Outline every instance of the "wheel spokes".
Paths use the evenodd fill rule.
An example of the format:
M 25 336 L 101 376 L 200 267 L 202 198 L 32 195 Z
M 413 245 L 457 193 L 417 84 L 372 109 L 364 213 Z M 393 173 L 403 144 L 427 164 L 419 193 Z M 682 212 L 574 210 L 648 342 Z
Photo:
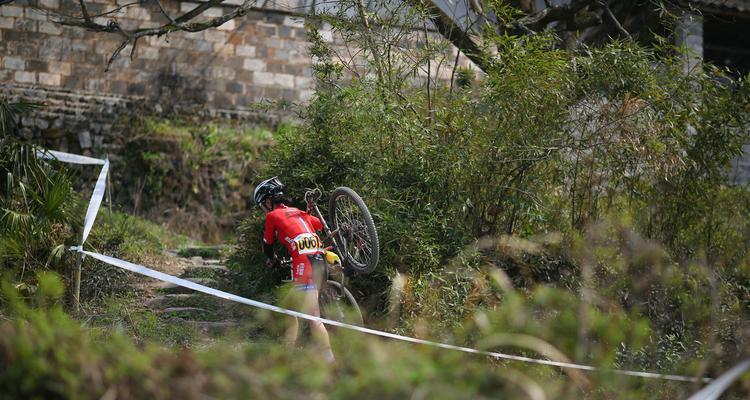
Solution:
M 347 257 L 355 263 L 363 266 L 368 264 L 372 258 L 373 246 L 365 224 L 362 220 L 364 217 L 358 207 L 347 196 L 341 196 L 335 199 L 336 205 L 334 219 L 338 230 L 340 243 Z

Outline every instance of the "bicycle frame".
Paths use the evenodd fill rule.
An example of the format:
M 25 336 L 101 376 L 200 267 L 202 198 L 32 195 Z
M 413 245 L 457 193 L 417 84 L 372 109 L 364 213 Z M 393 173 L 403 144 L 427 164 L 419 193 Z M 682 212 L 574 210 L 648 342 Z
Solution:
M 318 188 L 307 191 L 305 194 L 305 200 L 307 204 L 307 212 L 319 218 L 323 226 L 326 237 L 322 239 L 324 243 L 329 237 L 333 244 L 334 252 L 342 256 L 339 252 L 339 245 L 334 234 L 335 232 L 331 230 L 323 215 L 320 211 L 315 201 L 322 196 L 322 192 Z

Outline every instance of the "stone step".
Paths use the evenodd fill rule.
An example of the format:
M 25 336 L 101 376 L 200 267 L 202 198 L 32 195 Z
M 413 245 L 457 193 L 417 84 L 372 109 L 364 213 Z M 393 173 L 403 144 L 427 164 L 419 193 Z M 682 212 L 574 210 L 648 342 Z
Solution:
M 160 296 L 155 297 L 147 301 L 145 305 L 150 309 L 154 310 L 161 309 L 177 305 L 178 304 L 192 303 L 194 299 L 198 298 L 200 295 L 196 293 L 192 293 L 188 294 L 168 294 Z
M 188 268 L 181 274 L 181 277 L 190 277 L 213 278 L 223 275 L 229 272 L 228 268 L 222 265 L 201 265 Z
M 181 294 L 183 293 L 188 294 L 195 293 L 195 291 L 191 289 L 180 286 L 172 283 L 166 282 L 160 282 L 155 285 L 155 287 L 166 293 L 173 294 Z M 216 282 L 214 279 L 206 278 L 185 278 L 186 280 L 202 285 L 213 288 L 217 287 L 216 286 Z
M 167 321 L 171 323 L 189 326 L 206 334 L 221 334 L 225 333 L 231 329 L 240 326 L 236 321 L 231 321 L 227 320 L 223 321 L 202 321 L 188 320 L 180 318 L 171 318 Z
M 205 259 L 204 262 L 205 265 L 214 265 L 223 266 L 225 260 L 217 259 Z
M 215 321 L 221 319 L 221 317 L 204 308 L 194 307 L 170 307 L 158 312 L 161 317 L 170 319 L 177 318 L 186 320 L 207 321 Z
M 155 297 L 149 300 L 146 304 L 147 307 L 153 310 L 158 310 L 170 307 L 202 307 L 210 309 L 218 309 L 227 305 L 225 300 L 197 292 L 191 292 L 193 293 L 175 294 L 167 294 Z

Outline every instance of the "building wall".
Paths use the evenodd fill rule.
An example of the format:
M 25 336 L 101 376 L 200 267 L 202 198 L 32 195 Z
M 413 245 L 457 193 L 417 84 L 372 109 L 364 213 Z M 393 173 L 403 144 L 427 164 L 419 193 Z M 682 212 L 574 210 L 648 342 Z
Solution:
M 243 120 L 258 123 L 273 123 L 285 115 L 279 113 L 253 112 L 252 104 L 265 99 L 304 103 L 314 92 L 311 63 L 306 50 L 308 45 L 302 21 L 291 13 L 280 10 L 253 11 L 243 18 L 227 22 L 218 28 L 196 33 L 177 32 L 163 37 L 148 37 L 140 41 L 131 60 L 129 45 L 114 62 L 109 71 L 105 71 L 107 61 L 121 41 L 120 35 L 87 32 L 82 29 L 57 25 L 49 12 L 67 14 L 80 13 L 76 0 L 20 0 L 0 7 L 0 96 L 16 100 L 44 102 L 47 106 L 24 121 L 24 134 L 40 138 L 55 148 L 98 152 L 118 145 L 122 116 L 137 113 L 178 113 Z M 157 26 L 167 21 L 154 4 L 128 8 L 116 18 L 119 23 L 128 28 Z M 162 0 L 162 4 L 171 15 L 191 9 L 197 4 L 172 0 Z M 91 15 L 110 10 L 116 6 L 112 0 L 88 0 L 87 4 Z M 219 16 L 228 8 L 214 8 L 207 11 L 208 16 Z M 333 41 L 331 31 L 323 31 L 324 38 Z M 116 0 L 122 5 L 131 1 Z
M 241 19 L 229 21 L 218 28 L 196 33 L 177 32 L 163 37 L 148 37 L 141 40 L 130 60 L 130 46 L 114 62 L 109 72 L 104 71 L 107 60 L 122 40 L 119 35 L 86 32 L 78 28 L 58 26 L 46 12 L 73 13 L 80 11 L 75 0 L 29 0 L 0 7 L 0 81 L 72 90 L 79 90 L 123 96 L 143 96 L 164 101 L 166 107 L 173 104 L 207 104 L 214 108 L 234 108 L 246 106 L 262 98 L 283 99 L 294 101 L 305 100 L 312 94 L 313 84 L 309 58 L 306 52 L 307 42 L 301 20 L 281 11 L 253 11 Z M 168 22 L 152 3 L 144 6 L 128 7 L 126 13 L 116 19 L 125 27 L 150 27 Z M 197 4 L 172 0 L 162 2 L 173 16 L 193 8 Z M 89 13 L 99 13 L 115 7 L 110 0 L 89 1 Z M 225 9 L 218 8 L 207 11 L 210 16 L 220 15 Z

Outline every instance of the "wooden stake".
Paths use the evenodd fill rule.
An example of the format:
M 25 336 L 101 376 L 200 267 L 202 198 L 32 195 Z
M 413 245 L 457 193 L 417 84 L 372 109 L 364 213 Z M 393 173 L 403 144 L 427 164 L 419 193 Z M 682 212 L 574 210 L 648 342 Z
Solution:
M 81 277 L 81 273 L 83 257 L 82 253 L 78 252 L 76 259 L 76 267 L 74 271 L 74 277 L 73 300 L 73 307 L 76 314 L 80 314 L 80 297 Z
M 106 190 L 108 202 L 109 210 L 110 216 L 112 212 L 112 196 L 111 192 L 112 190 L 112 186 L 110 178 L 110 170 L 108 170 L 107 173 L 107 183 Z M 107 154 L 107 156 L 107 161 L 109 158 Z

